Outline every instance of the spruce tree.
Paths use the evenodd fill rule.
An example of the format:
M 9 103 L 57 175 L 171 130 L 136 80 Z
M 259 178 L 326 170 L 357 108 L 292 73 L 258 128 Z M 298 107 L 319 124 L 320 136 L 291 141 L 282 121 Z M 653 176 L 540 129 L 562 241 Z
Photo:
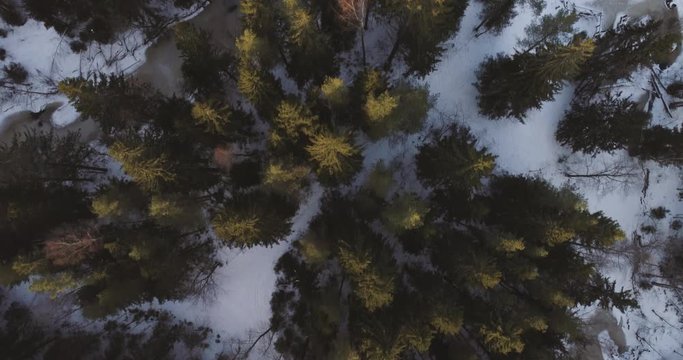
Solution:
M 284 50 L 285 61 L 288 71 L 298 84 L 302 85 L 311 80 L 319 84 L 330 74 L 335 72 L 336 67 L 334 50 L 331 44 L 330 36 L 318 26 L 316 9 L 306 2 L 299 0 L 281 0 L 281 10 L 285 31 L 285 37 L 282 41 Z M 310 67 L 311 62 L 317 66 Z
M 122 75 L 112 75 L 108 76 L 95 74 L 90 79 L 80 78 L 71 78 L 61 81 L 58 87 L 60 92 L 67 96 L 76 109 L 84 116 L 94 119 L 100 126 L 105 135 L 104 141 L 108 141 L 112 135 L 126 131 L 137 126 L 140 122 L 153 116 L 158 110 L 158 106 L 161 104 L 159 94 L 147 85 L 138 83 L 134 80 L 128 80 Z
M 421 0 L 409 2 L 394 0 L 380 0 L 378 5 L 380 13 L 397 22 L 398 26 L 393 46 L 384 66 L 386 70 L 390 69 L 395 57 L 400 54 L 408 68 L 407 72 L 422 77 L 431 72 L 439 61 L 446 49 L 442 44 L 447 40 L 459 29 L 461 19 L 468 4 L 468 0 Z
M 643 130 L 650 121 L 650 114 L 638 109 L 638 105 L 630 100 L 607 94 L 601 99 L 585 104 L 580 101 L 575 101 L 560 123 L 556 133 L 556 138 L 561 144 L 570 146 L 573 151 L 581 151 L 587 153 L 594 153 L 598 151 L 611 151 L 627 148 L 639 142 Z
M 107 169 L 102 166 L 102 159 L 91 146 L 83 142 L 79 132 L 70 132 L 63 136 L 59 136 L 52 132 L 42 132 L 35 130 L 29 130 L 21 134 L 15 134 L 9 143 L 0 143 L 0 185 L 23 184 L 27 186 L 46 186 L 57 185 L 67 182 L 77 183 L 92 182 L 96 180 L 98 176 L 106 173 Z
M 203 30 L 197 28 L 186 22 L 175 25 L 174 32 L 177 47 L 181 53 L 183 63 L 181 68 L 186 88 L 191 92 L 197 92 L 200 96 L 204 97 L 223 94 L 224 85 L 223 81 L 227 75 L 231 72 L 232 60 L 228 55 L 220 51 L 211 44 L 211 37 L 209 33 Z
M 683 162 L 683 130 L 678 127 L 672 129 L 658 125 L 643 130 L 641 141 L 629 147 L 629 154 L 645 159 L 656 161 L 664 165 L 672 165 L 680 167 Z
M 489 58 L 481 65 L 477 75 L 478 80 L 476 85 L 479 92 L 478 102 L 481 113 L 493 118 L 514 117 L 522 121 L 528 110 L 541 108 L 542 102 L 552 100 L 565 81 L 573 80 L 580 73 L 581 67 L 590 57 L 595 46 L 591 39 L 574 38 L 568 45 L 546 45 L 538 49 L 533 53 L 525 52 L 507 56 L 500 54 L 495 58 Z
M 661 21 L 650 20 L 643 22 L 628 23 L 607 31 L 595 40 L 596 49 L 586 63 L 581 73 L 577 78 L 578 83 L 575 92 L 575 98 L 587 99 L 599 93 L 602 84 L 611 84 L 621 79 L 627 79 L 640 66 L 647 66 L 658 63 L 664 63 L 670 55 L 672 47 L 679 43 L 681 39 L 681 34 L 677 32 L 672 32 L 665 27 Z
M 492 32 L 498 35 L 503 29 L 509 25 L 512 20 L 517 14 L 516 7 L 528 4 L 533 8 L 535 14 L 539 16 L 545 5 L 545 0 L 490 0 L 488 1 L 481 1 L 484 7 L 480 15 L 481 22 L 475 27 L 474 31 L 480 35 L 487 32 Z
M 462 189 L 467 190 L 480 188 L 482 178 L 491 175 L 495 166 L 495 157 L 489 153 L 486 148 L 478 148 L 476 139 L 466 127 L 454 126 L 445 134 L 433 134 L 433 143 L 423 145 L 416 157 L 417 165 L 417 176 L 428 186 L 436 188 Z
M 212 223 L 215 234 L 230 246 L 242 248 L 249 248 L 261 245 L 270 246 L 283 240 L 289 234 L 291 226 L 291 219 L 294 215 L 296 208 L 284 195 L 258 191 L 244 194 L 237 194 L 225 204 L 224 209 L 213 218 Z
M 423 172 L 422 178 L 432 183 L 432 197 L 427 210 L 413 211 L 416 197 L 404 195 L 392 204 L 381 200 L 383 191 L 369 197 L 366 188 L 345 197 L 332 193 L 324 199 L 320 215 L 313 220 L 308 231 L 278 263 L 278 289 L 273 296 L 271 325 L 282 337 L 275 346 L 284 356 L 326 358 L 342 354 L 371 359 L 399 359 L 422 354 L 444 354 L 443 347 L 462 345 L 451 335 L 466 332 L 471 353 L 485 351 L 495 357 L 548 358 L 565 351 L 580 338 L 580 321 L 570 311 L 577 306 L 592 304 L 623 309 L 636 305 L 628 291 L 617 291 L 610 280 L 599 274 L 595 264 L 583 255 L 583 249 L 600 252 L 625 237 L 616 222 L 599 212 L 590 212 L 582 199 L 567 188 L 558 189 L 539 179 L 516 176 L 493 176 L 493 156 L 477 148 L 468 130 L 457 128 L 450 134 L 433 138 L 438 144 L 424 146 L 418 158 L 418 168 L 429 159 L 440 165 L 438 154 L 463 154 L 463 160 L 447 165 L 456 171 Z M 377 227 L 377 216 L 367 215 L 368 199 L 374 199 L 375 206 L 385 207 L 382 228 Z M 412 247 L 410 254 L 421 254 L 420 260 L 412 261 L 407 249 L 408 244 Z M 483 161 L 487 166 L 470 166 Z

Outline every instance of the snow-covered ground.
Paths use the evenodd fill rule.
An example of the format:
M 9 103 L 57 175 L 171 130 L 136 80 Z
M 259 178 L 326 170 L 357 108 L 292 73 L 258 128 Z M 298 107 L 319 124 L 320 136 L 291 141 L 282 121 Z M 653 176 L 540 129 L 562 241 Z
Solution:
M 471 127 L 481 143 L 496 155 L 500 171 L 541 176 L 558 186 L 570 184 L 585 197 L 592 212 L 600 210 L 619 221 L 626 233 L 631 235 L 646 220 L 645 213 L 651 207 L 665 206 L 674 214 L 683 214 L 683 203 L 676 200 L 676 188 L 681 185 L 680 170 L 661 167 L 654 163 L 632 164 L 641 173 L 628 179 L 628 183 L 599 184 L 587 181 L 572 182 L 564 175 L 568 166 L 577 168 L 590 161 L 609 164 L 623 161 L 624 153 L 601 157 L 597 160 L 571 154 L 554 140 L 554 132 L 571 99 L 573 89 L 569 85 L 541 109 L 530 112 L 524 125 L 513 119 L 492 121 L 478 114 L 476 102 L 475 71 L 486 56 L 501 52 L 512 52 L 527 27 L 535 17 L 529 9 L 522 8 L 512 24 L 499 35 L 474 36 L 473 28 L 478 24 L 481 5 L 472 0 L 457 36 L 448 43 L 450 47 L 436 71 L 423 80 L 438 98 L 435 112 L 428 126 L 439 126 L 443 120 L 441 113 L 458 115 L 453 118 Z M 32 93 L 3 99 L 0 105 L 0 132 L 6 115 L 21 110 L 40 111 L 47 103 L 66 100 L 53 92 L 55 80 L 93 70 L 133 72 L 146 61 L 146 46 L 139 35 L 129 33 L 125 41 L 106 47 L 94 47 L 81 55 L 73 55 L 58 33 L 30 20 L 26 25 L 11 31 L 6 38 L 0 39 L 0 47 L 7 49 L 8 60 L 22 63 L 29 70 L 31 83 L 24 91 L 51 93 L 46 95 Z M 240 251 L 226 251 L 222 254 L 228 264 L 218 271 L 215 297 L 205 302 L 176 302 L 161 305 L 183 318 L 208 324 L 225 338 L 246 338 L 267 328 L 270 315 L 270 297 L 277 279 L 272 269 L 280 255 L 288 249 L 289 240 L 277 246 Z M 596 341 L 602 344 L 602 356 L 606 359 L 672 359 L 683 357 L 683 332 L 670 292 L 656 287 L 638 292 L 641 309 L 626 313 L 612 312 L 623 332 L 628 350 L 620 352 L 619 340 L 611 338 L 606 331 L 597 331 Z M 592 34 L 600 26 L 610 26 L 620 14 L 642 15 L 664 9 L 664 0 L 577 0 L 576 4 L 597 14 L 581 21 L 578 25 Z M 409 137 L 400 143 L 384 141 L 365 146 L 366 166 L 380 159 L 410 158 L 424 133 Z M 617 282 L 617 288 L 632 289 L 632 267 L 627 258 L 616 252 L 604 262 L 603 270 Z M 305 228 L 318 209 L 323 190 L 315 185 L 297 213 L 292 239 Z M 636 100 L 647 86 L 650 70 L 644 70 L 624 87 L 625 94 L 633 94 Z M 673 118 L 666 115 L 658 100 L 653 111 L 655 122 L 671 126 L 680 125 L 681 111 L 673 111 Z M 62 126 L 77 118 L 77 113 L 67 104 L 58 109 L 53 117 L 56 124 Z M 683 79 L 683 59 L 679 58 L 676 63 L 660 74 L 663 82 Z M 554 12 L 567 1 L 547 0 L 546 13 Z M 642 193 L 645 169 L 649 169 L 649 189 Z M 587 320 L 595 315 L 593 309 L 578 309 Z M 146 64 L 153 70 L 162 64 Z M 31 297 L 26 291 L 20 290 L 22 296 Z M 566 157 L 567 161 L 562 165 L 558 160 Z M 107 61 L 120 54 L 117 61 Z M 158 44 L 161 49 L 169 44 Z M 209 24 L 221 24 L 211 20 Z
M 437 109 L 446 113 L 457 113 L 461 121 L 471 127 L 481 143 L 498 156 L 497 163 L 503 171 L 540 176 L 559 186 L 570 183 L 586 198 L 589 208 L 593 211 L 601 210 L 619 222 L 626 233 L 631 235 L 646 219 L 645 213 L 652 207 L 663 206 L 671 210 L 671 214 L 683 214 L 683 203 L 677 201 L 676 188 L 681 186 L 680 169 L 663 167 L 648 162 L 643 166 L 650 171 L 650 185 L 644 197 L 642 192 L 644 176 L 634 178 L 626 185 L 616 182 L 606 186 L 588 182 L 569 182 L 563 174 L 566 168 L 557 161 L 564 156 L 570 156 L 575 164 L 590 162 L 590 158 L 570 154 L 569 150 L 561 147 L 554 139 L 554 133 L 564 112 L 569 106 L 573 89 L 568 86 L 541 109 L 529 113 L 523 125 L 515 120 L 492 121 L 478 114 L 476 102 L 477 91 L 472 84 L 476 81 L 475 71 L 484 57 L 501 52 L 511 53 L 524 29 L 535 18 L 529 10 L 523 11 L 500 36 L 485 35 L 477 39 L 471 30 L 477 23 L 480 6 L 475 1 L 468 9 L 460 32 L 452 42 L 453 47 L 435 72 L 426 79 L 432 92 L 438 95 Z M 630 359 L 670 359 L 683 357 L 683 328 L 673 306 L 667 304 L 673 300 L 670 291 L 655 287 L 651 290 L 640 290 L 637 295 L 642 309 L 623 314 L 615 310 L 614 314 L 625 333 L 628 352 L 608 358 Z M 650 10 L 669 11 L 662 0 L 640 0 L 626 1 L 612 0 L 598 1 L 587 0 L 575 2 L 580 6 L 607 14 L 596 19 L 611 23 L 610 14 L 626 13 L 634 16 L 643 15 Z M 617 282 L 617 288 L 632 289 L 630 263 L 617 254 L 603 266 L 603 271 Z M 642 88 L 648 88 L 649 70 L 642 70 L 624 89 L 624 94 L 643 94 Z M 665 114 L 662 105 L 655 104 L 652 121 L 670 126 L 681 125 L 681 113 L 674 111 L 672 119 Z M 675 63 L 660 75 L 663 82 L 683 78 L 683 59 L 679 58 Z M 553 12 L 562 1 L 548 1 L 546 12 Z M 596 28 L 596 24 L 585 20 L 579 24 L 590 32 Z M 607 158 L 608 163 L 618 161 L 624 154 L 616 154 Z M 592 312 L 585 312 L 585 319 L 591 318 Z M 653 253 L 655 263 L 658 255 Z M 603 344 L 604 335 L 599 338 Z
M 57 92 L 56 86 L 62 79 L 99 72 L 104 73 L 122 73 L 129 74 L 145 63 L 147 49 L 155 39 L 145 39 L 141 30 L 132 30 L 118 35 L 116 40 L 111 44 L 93 44 L 81 54 L 74 53 L 70 48 L 69 40 L 53 28 L 48 28 L 41 22 L 31 19 L 19 27 L 2 26 L 7 32 L 6 36 L 0 38 L 0 48 L 7 50 L 3 66 L 13 62 L 21 64 L 28 71 L 28 79 L 22 84 L 13 85 L 6 82 L 0 90 L 0 132 L 7 116 L 15 112 L 24 110 L 41 111 L 45 105 L 54 102 L 62 102 L 62 106 L 53 116 L 54 126 L 64 126 L 76 120 L 78 115 L 74 108 L 68 104 L 67 98 Z M 169 10 L 171 18 L 186 19 L 196 15 L 202 8 L 196 7 L 186 10 Z M 0 26 L 4 24 L 0 19 Z

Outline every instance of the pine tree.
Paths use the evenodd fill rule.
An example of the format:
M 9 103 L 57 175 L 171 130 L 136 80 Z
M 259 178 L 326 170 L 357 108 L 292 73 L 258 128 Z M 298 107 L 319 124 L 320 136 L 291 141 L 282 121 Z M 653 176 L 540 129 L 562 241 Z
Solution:
M 244 65 L 249 65 L 255 67 L 261 67 L 265 69 L 269 69 L 275 61 L 273 51 L 270 44 L 267 39 L 260 36 L 250 28 L 246 28 L 236 40 L 235 44 L 238 51 L 239 59 L 240 63 Z
M 300 148 L 320 130 L 319 120 L 317 116 L 313 115 L 309 109 L 295 101 L 282 101 L 277 108 L 277 114 L 273 121 L 273 130 L 270 137 L 271 144 L 275 147 L 291 147 Z
M 394 97 L 387 91 L 385 91 L 378 96 L 370 95 L 367 100 L 364 109 L 371 123 L 378 123 L 387 121 L 397 107 L 398 105 L 398 98 Z
M 229 108 L 226 106 L 215 106 L 218 105 L 211 102 L 197 102 L 193 105 L 192 112 L 192 117 L 198 122 L 207 128 L 209 132 L 218 134 L 226 132 L 229 126 L 231 114 Z
M 179 229 L 196 228 L 200 226 L 202 221 L 201 209 L 192 197 L 188 197 L 180 194 L 166 194 L 153 196 L 150 201 L 148 212 L 150 217 L 163 226 L 174 227 Z
M 403 231 L 415 229 L 423 225 L 425 216 L 428 210 L 428 204 L 414 194 L 403 194 L 394 198 L 390 205 L 386 208 L 382 214 L 382 218 L 384 223 L 393 233 L 397 234 Z
M 357 80 L 356 89 L 363 89 L 364 96 L 362 98 L 366 133 L 374 140 L 400 133 L 411 134 L 419 131 L 433 105 L 433 98 L 430 97 L 428 89 L 424 87 L 412 85 L 406 82 L 399 82 L 394 88 L 389 88 L 386 78 L 377 71 L 370 71 L 360 74 Z
M 292 165 L 287 162 L 272 162 L 265 167 L 263 184 L 266 188 L 287 196 L 293 196 L 296 198 L 300 192 L 304 189 L 307 184 L 307 177 L 310 175 L 311 171 L 309 167 L 301 165 Z
M 349 90 L 342 79 L 338 77 L 327 77 L 321 86 L 321 94 L 324 99 L 329 102 L 330 106 L 334 108 L 342 107 L 348 103 L 349 99 Z
M 112 158 L 120 163 L 124 171 L 129 175 L 144 189 L 148 191 L 154 191 L 159 189 L 162 185 L 174 181 L 175 176 L 167 158 L 163 155 L 159 156 L 155 156 L 148 153 L 144 144 L 140 143 L 127 144 L 121 141 L 117 141 L 109 147 L 109 153 Z
M 336 67 L 335 56 L 328 33 L 320 29 L 316 20 L 318 15 L 310 5 L 300 0 L 281 0 L 281 10 L 285 27 L 286 36 L 283 40 L 284 56 L 288 71 L 298 84 L 302 85 L 311 80 L 319 84 L 330 74 L 335 72 Z M 317 64 L 311 67 L 310 63 Z
M 134 183 L 125 181 L 114 180 L 108 185 L 100 188 L 96 194 L 92 197 L 91 208 L 93 213 L 102 219 L 131 219 L 142 214 L 147 205 L 147 198 L 140 188 Z
M 484 344 L 495 352 L 504 355 L 512 353 L 520 353 L 524 350 L 525 345 L 521 338 L 522 333 L 522 329 L 513 329 L 509 332 L 506 332 L 499 326 L 495 328 L 490 328 L 486 326 L 482 326 L 479 330 L 480 334 L 483 338 Z
M 394 280 L 391 274 L 381 272 L 372 265 L 372 258 L 366 253 L 358 253 L 342 247 L 339 250 L 339 260 L 340 264 L 344 270 L 352 279 L 354 286 L 354 294 L 368 311 L 373 311 L 385 306 L 391 302 L 393 298 L 394 286 Z
M 319 175 L 325 175 L 333 177 L 347 177 L 356 171 L 358 164 L 359 150 L 350 143 L 347 136 L 331 134 L 332 133 L 321 133 L 314 136 L 311 140 L 311 145 L 307 146 L 306 149 L 310 156 L 311 160 L 316 163 L 317 171 Z
M 261 37 L 272 33 L 275 31 L 277 19 L 276 15 L 277 9 L 267 0 L 245 0 L 240 2 L 240 10 L 244 24 L 244 28 L 259 34 Z
M 298 46 L 301 46 L 311 39 L 311 37 L 315 35 L 316 30 L 313 16 L 305 9 L 303 4 L 298 0 L 282 0 L 282 7 L 285 18 L 288 20 L 289 30 L 288 38 L 290 42 Z
M 238 89 L 243 96 L 252 103 L 262 116 L 269 117 L 275 112 L 276 105 L 282 97 L 281 83 L 268 72 L 246 64 L 240 64 L 238 68 L 238 80 L 237 85 Z
M 591 39 L 574 39 L 568 46 L 552 46 L 539 51 L 540 55 L 537 75 L 551 81 L 560 81 L 572 79 L 579 75 L 582 66 L 592 54 L 595 48 L 595 42 Z
M 239 244 L 244 247 L 249 247 L 266 242 L 262 240 L 262 235 L 259 226 L 259 219 L 255 215 L 249 216 L 231 215 L 227 214 L 219 214 L 214 220 L 214 230 L 218 236 L 232 243 Z

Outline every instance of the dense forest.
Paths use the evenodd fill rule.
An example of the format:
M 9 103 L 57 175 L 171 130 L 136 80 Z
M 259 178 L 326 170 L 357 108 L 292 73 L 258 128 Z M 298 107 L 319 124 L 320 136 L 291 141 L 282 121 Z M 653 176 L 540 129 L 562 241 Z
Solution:
M 130 75 L 95 71 L 59 80 L 56 88 L 82 116 L 97 123 L 98 139 L 86 142 L 81 133 L 38 129 L 16 132 L 0 149 L 0 358 L 86 359 L 213 358 L 234 359 L 261 358 L 249 347 L 213 352 L 221 337 L 205 325 L 188 322 L 148 304 L 209 299 L 216 286 L 215 274 L 225 263 L 221 250 L 289 245 L 275 266 L 277 278 L 269 327 L 273 348 L 281 359 L 576 359 L 575 348 L 588 342 L 580 307 L 625 310 L 639 307 L 636 297 L 602 272 L 598 260 L 631 237 L 605 212 L 591 210 L 586 200 L 570 186 L 557 186 L 538 176 L 511 174 L 499 168 L 496 157 L 456 114 L 439 114 L 447 119 L 436 125 L 435 97 L 423 79 L 440 65 L 471 1 L 481 9 L 474 33 L 479 37 L 503 33 L 523 7 L 537 15 L 514 51 L 486 58 L 475 73 L 479 112 L 494 121 L 524 122 L 527 115 L 569 87 L 573 98 L 556 131 L 556 141 L 574 153 L 594 156 L 624 151 L 635 160 L 676 168 L 683 166 L 683 128 L 656 122 L 648 108 L 613 86 L 645 68 L 655 71 L 670 65 L 672 50 L 681 46 L 681 32 L 661 19 L 632 20 L 594 34 L 576 29 L 585 14 L 568 5 L 549 13 L 543 0 L 241 0 L 238 5 L 242 29 L 229 48 L 216 43 L 211 32 L 169 15 L 169 8 L 189 9 L 208 5 L 198 0 L 0 0 L 0 14 L 7 28 L 20 27 L 31 18 L 64 35 L 72 51 L 81 52 L 93 43 L 111 43 L 121 33 L 137 28 L 152 40 L 163 34 L 172 36 L 182 60 L 182 92 L 169 95 Z M 41 311 L 11 297 L 11 289 L 23 288 L 70 307 L 88 327 L 69 321 L 51 323 L 41 320 Z M 657 280 L 643 279 L 647 286 L 682 286 L 683 246 L 671 240 Z M 416 153 L 389 161 L 369 161 L 366 148 L 373 143 L 412 141 L 420 134 Z M 314 186 L 324 189 L 319 210 L 303 233 L 293 233 L 294 218 Z M 5 64 L 5 82 L 25 83 L 22 64 Z M 656 232 L 655 224 L 669 215 L 666 208 L 650 209 L 653 225 L 643 225 L 641 233 Z M 682 93 L 683 82 L 665 88 L 670 94 Z M 669 228 L 680 231 L 681 221 L 673 221 Z

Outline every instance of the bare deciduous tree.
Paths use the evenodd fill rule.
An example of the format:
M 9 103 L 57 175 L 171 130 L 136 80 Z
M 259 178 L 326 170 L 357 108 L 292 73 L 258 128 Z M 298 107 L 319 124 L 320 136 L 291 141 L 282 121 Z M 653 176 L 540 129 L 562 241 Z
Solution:
M 349 26 L 354 28 L 360 32 L 363 62 L 364 66 L 366 62 L 366 54 L 364 33 L 367 26 L 368 15 L 369 11 L 369 4 L 370 0 L 337 0 L 339 11 L 339 16 L 341 20 Z
M 617 186 L 629 187 L 635 184 L 645 176 L 646 170 L 638 163 L 629 158 L 623 158 L 617 159 L 601 157 L 575 156 L 570 158 L 564 158 L 560 160 L 562 175 L 574 182 L 578 182 L 582 184 L 588 185 L 607 190 Z
M 97 229 L 94 223 L 90 222 L 65 226 L 52 232 L 44 243 L 45 256 L 53 265 L 60 266 L 69 266 L 76 265 L 83 261 L 86 257 L 100 250 L 101 246 L 97 236 Z

